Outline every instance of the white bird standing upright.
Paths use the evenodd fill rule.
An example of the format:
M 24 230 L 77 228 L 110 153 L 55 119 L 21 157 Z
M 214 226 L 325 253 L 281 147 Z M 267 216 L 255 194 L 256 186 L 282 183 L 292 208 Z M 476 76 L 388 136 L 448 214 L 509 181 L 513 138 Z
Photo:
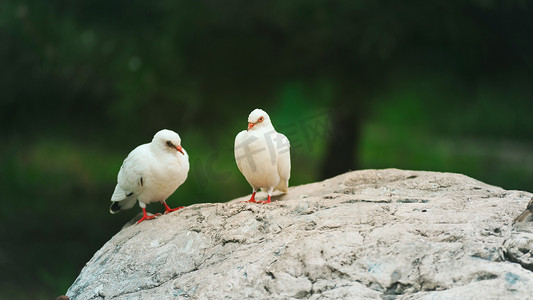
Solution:
M 268 201 L 258 201 L 261 203 L 270 203 L 272 194 L 274 190 L 278 190 L 282 192 L 287 192 L 291 166 L 290 159 L 290 143 L 286 136 L 280 133 L 276 132 L 267 113 L 261 109 L 255 109 L 249 114 L 248 121 L 248 129 L 238 133 L 235 140 L 235 159 L 239 169 L 253 189 L 252 197 L 247 202 L 255 202 L 255 194 L 260 189 L 267 192 L 268 196 Z
M 126 209 L 132 208 L 138 200 L 143 212 L 143 216 L 137 223 L 156 217 L 154 216 L 147 216 L 146 209 L 146 204 L 153 202 L 161 202 L 165 207 L 165 214 L 183 208 L 183 207 L 172 209 L 165 202 L 168 197 L 186 180 L 189 169 L 188 153 L 182 148 L 180 136 L 176 132 L 165 129 L 157 132 L 150 143 L 141 145 L 132 150 L 124 161 L 118 174 L 116 187 L 111 198 L 112 204 L 109 211 L 114 214 Z

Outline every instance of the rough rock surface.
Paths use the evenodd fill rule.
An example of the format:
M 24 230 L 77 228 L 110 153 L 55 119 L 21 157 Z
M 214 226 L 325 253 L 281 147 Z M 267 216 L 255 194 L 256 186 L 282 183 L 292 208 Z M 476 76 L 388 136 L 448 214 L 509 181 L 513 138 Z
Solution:
M 237 202 L 248 197 L 221 204 L 198 204 L 159 218 L 124 228 L 102 247 L 87 264 L 66 294 L 73 299 L 243 299 L 247 298 L 270 299 L 461 299 L 527 299 L 533 297 L 533 224 L 531 215 L 525 223 L 512 225 L 512 221 L 526 206 L 532 195 L 528 192 L 503 190 L 459 174 L 386 169 L 355 171 L 320 182 L 291 188 L 288 194 L 275 197 L 276 202 L 264 205 Z

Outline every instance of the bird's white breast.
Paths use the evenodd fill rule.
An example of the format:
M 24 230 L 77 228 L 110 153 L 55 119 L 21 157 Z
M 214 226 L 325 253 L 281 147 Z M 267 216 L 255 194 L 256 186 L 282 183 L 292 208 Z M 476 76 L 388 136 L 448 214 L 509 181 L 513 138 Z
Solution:
M 277 168 L 278 150 L 276 146 L 276 142 L 273 137 L 276 135 L 276 131 L 244 131 L 237 137 L 235 147 L 235 155 L 237 162 L 241 169 L 244 176 L 251 185 L 257 188 L 261 188 L 274 187 L 279 183 L 280 179 Z
M 146 203 L 166 200 L 186 179 L 189 171 L 189 163 L 187 154 L 183 155 L 179 152 L 174 155 L 170 155 L 164 159 L 152 164 L 149 170 L 149 175 L 144 185 L 145 189 L 141 195 L 139 195 L 139 200 Z
M 136 194 L 139 201 L 146 203 L 164 201 L 186 180 L 189 169 L 189 164 L 187 152 L 182 153 L 155 153 L 151 151 L 148 146 L 142 145 L 132 151 L 126 160 L 118 179 L 119 184 L 125 191 L 132 191 Z

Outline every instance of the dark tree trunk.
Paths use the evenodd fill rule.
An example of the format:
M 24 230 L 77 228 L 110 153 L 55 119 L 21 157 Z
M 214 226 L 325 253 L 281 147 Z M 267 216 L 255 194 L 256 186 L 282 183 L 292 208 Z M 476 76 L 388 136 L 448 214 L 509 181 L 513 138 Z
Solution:
M 339 107 L 332 112 L 330 117 L 332 129 L 328 138 L 325 156 L 323 161 L 320 175 L 323 180 L 345 172 L 358 168 L 358 160 L 357 162 L 361 128 L 361 121 L 351 107 Z

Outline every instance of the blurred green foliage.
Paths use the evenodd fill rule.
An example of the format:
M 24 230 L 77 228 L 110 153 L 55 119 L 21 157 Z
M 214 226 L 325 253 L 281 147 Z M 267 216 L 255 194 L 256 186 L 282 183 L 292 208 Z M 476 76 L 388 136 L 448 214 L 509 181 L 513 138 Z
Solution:
M 171 206 L 208 202 L 222 202 L 250 193 L 250 188 L 234 164 L 233 145 L 235 134 L 246 127 L 247 114 L 258 106 L 268 111 L 276 128 L 291 139 L 292 170 L 291 185 L 303 184 L 356 168 L 397 168 L 457 172 L 509 189 L 533 190 L 533 79 L 533 4 L 529 1 L 468 0 L 464 1 L 330 1 L 326 0 L 262 1 L 169 1 L 29 0 L 0 2 L 0 167 L 0 241 L 0 299 L 49 299 L 65 292 L 95 251 L 140 211 L 136 208 L 115 216 L 108 213 L 109 200 L 122 161 L 135 146 L 150 141 L 155 132 L 165 127 L 179 132 L 190 156 L 191 168 L 187 182 L 168 200 Z M 154 213 L 163 209 L 155 203 L 148 208 Z

